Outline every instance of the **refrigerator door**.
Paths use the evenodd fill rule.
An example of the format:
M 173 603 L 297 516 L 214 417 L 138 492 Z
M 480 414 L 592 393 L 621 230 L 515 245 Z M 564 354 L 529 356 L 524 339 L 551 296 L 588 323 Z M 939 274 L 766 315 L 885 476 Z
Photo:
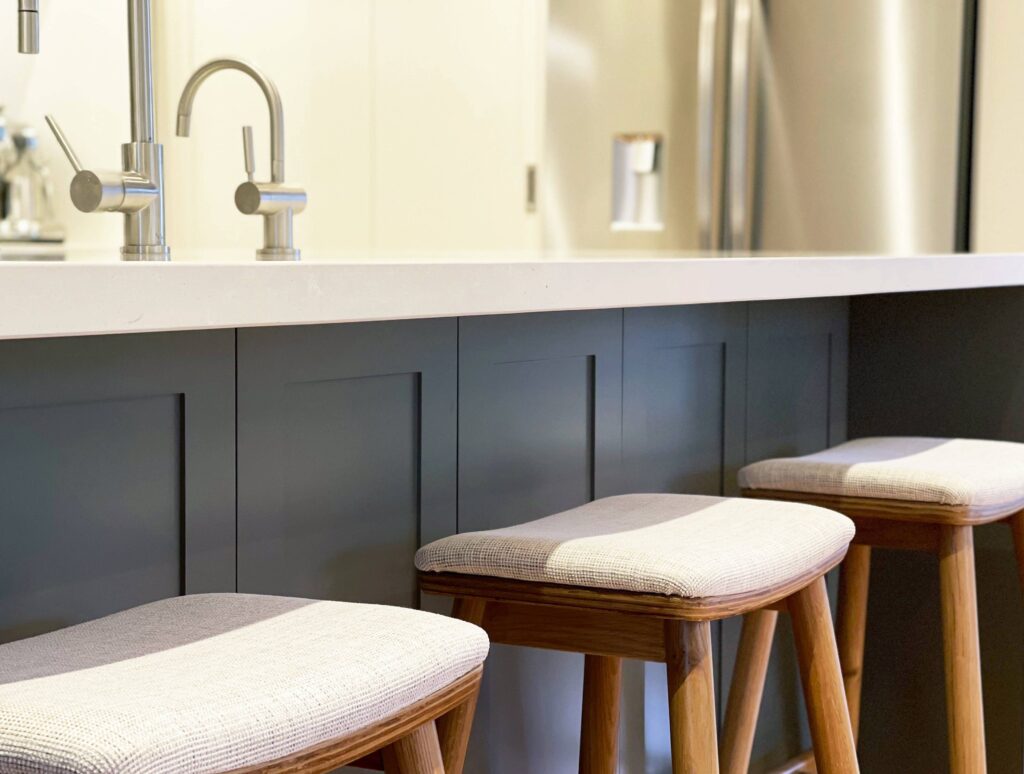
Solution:
M 965 21 L 965 0 L 734 0 L 730 81 L 728 236 L 730 248 L 783 252 L 861 252 L 884 253 L 948 252 L 958 248 L 962 79 Z
M 549 0 L 549 21 L 547 29 L 544 156 L 540 166 L 538 206 L 542 215 L 544 245 L 551 251 L 680 251 L 717 248 L 720 244 L 723 146 L 728 0 Z

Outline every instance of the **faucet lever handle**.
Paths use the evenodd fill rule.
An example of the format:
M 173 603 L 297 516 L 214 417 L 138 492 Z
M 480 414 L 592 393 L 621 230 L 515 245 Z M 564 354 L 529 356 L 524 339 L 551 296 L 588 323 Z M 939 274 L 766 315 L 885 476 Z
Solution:
M 252 126 L 243 126 L 242 132 L 243 134 L 243 142 L 245 169 L 247 176 L 248 182 L 254 182 L 255 166 L 255 158 Z
M 76 174 L 83 171 L 83 166 L 56 120 L 52 115 L 46 114 L 45 120 L 53 133 L 58 143 L 67 157 Z

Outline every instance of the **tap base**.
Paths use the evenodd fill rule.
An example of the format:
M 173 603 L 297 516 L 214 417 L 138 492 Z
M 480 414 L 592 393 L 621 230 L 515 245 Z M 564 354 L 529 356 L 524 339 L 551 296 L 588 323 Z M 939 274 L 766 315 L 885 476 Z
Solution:
M 165 245 L 126 245 L 121 248 L 121 257 L 123 261 L 170 261 L 170 248 Z
M 261 248 L 256 251 L 256 259 L 262 261 L 301 261 L 301 250 L 294 248 Z

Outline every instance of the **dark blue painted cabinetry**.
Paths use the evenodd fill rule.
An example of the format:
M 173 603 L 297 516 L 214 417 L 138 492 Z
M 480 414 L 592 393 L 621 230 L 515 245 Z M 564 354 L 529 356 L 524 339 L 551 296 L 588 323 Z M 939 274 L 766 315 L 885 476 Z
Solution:
M 735 474 L 743 462 L 747 358 L 747 304 L 725 304 L 721 305 L 625 310 L 624 324 L 623 417 L 623 482 L 625 491 L 683 492 L 716 495 L 736 493 Z
M 234 332 L 226 331 L 9 342 L 0 343 L 0 639 L 7 640 L 45 631 L 149 601 L 182 593 L 233 589 L 235 580 L 234 381 Z
M 408 605 L 418 604 L 411 557 L 418 545 L 451 532 L 502 527 L 628 490 L 735 494 L 735 473 L 746 459 L 822 448 L 845 433 L 846 303 L 829 300 L 580 312 L 3 343 L 0 353 L 0 637 L 9 639 L 174 593 L 226 589 Z M 469 770 L 483 774 L 553 774 L 576 771 L 583 659 L 569 654 L 495 648 L 478 717 Z M 622 752 L 624 772 L 661 771 L 668 767 L 664 684 L 655 667 L 629 663 L 626 670 Z M 782 698 L 769 707 L 757 748 L 763 762 L 796 750 L 797 681 L 792 661 L 779 658 L 769 689 Z M 726 686 L 737 627 L 727 624 L 717 633 L 719 677 Z
M 456 531 L 456 323 L 455 319 L 238 331 L 238 588 L 243 591 L 415 606 L 418 596 L 411 558 L 419 544 Z
M 622 311 L 621 310 L 472 318 L 459 321 L 459 527 L 461 531 L 502 527 L 569 508 L 617 492 L 621 443 Z

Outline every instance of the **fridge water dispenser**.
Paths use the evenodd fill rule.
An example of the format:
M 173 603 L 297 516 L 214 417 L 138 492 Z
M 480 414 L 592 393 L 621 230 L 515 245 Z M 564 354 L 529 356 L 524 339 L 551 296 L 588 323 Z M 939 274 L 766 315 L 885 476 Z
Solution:
M 617 134 L 613 139 L 613 194 L 611 227 L 613 231 L 660 231 L 664 229 L 663 218 L 663 189 L 662 170 L 663 140 L 661 135 L 653 133 Z

